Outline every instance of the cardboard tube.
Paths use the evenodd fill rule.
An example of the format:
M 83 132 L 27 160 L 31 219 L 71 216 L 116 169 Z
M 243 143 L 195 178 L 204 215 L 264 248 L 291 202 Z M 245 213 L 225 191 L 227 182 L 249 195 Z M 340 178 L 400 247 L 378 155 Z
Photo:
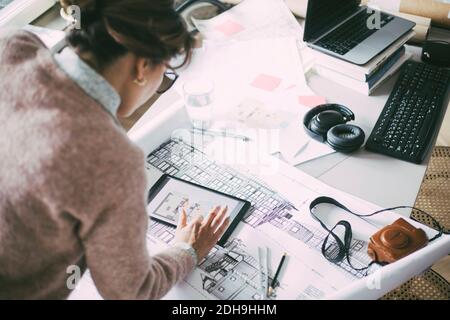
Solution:
M 416 25 L 413 29 L 415 33 L 414 37 L 408 42 L 417 43 L 421 43 L 425 42 L 426 39 L 428 34 L 431 23 L 431 19 L 429 18 L 398 12 L 389 12 L 392 14 L 403 18 L 412 21 L 416 23 Z
M 450 12 L 450 3 L 446 3 L 440 2 L 436 0 L 401 0 L 400 8 L 400 12 L 427 17 L 431 18 L 434 25 L 450 28 L 450 20 L 449 16 Z
M 421 43 L 425 42 L 426 39 L 428 34 L 429 28 L 429 27 L 421 25 L 416 25 L 414 29 L 415 33 L 414 37 L 410 40 L 410 42 L 417 43 Z
M 306 17 L 307 8 L 308 0 L 285 0 L 286 4 L 289 8 L 296 16 L 304 18 Z
M 420 25 L 429 28 L 431 24 L 431 18 L 409 14 L 398 12 L 389 12 L 392 14 L 403 18 L 414 22 L 418 25 Z

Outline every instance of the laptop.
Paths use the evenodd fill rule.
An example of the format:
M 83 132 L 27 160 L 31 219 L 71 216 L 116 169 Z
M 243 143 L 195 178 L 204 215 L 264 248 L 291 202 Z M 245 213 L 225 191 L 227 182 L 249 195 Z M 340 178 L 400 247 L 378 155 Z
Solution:
M 349 62 L 359 65 L 363 65 L 382 52 L 401 37 L 414 28 L 415 23 L 408 20 L 363 6 L 360 6 L 361 0 L 309 0 L 306 17 L 304 35 L 304 40 L 310 47 Z

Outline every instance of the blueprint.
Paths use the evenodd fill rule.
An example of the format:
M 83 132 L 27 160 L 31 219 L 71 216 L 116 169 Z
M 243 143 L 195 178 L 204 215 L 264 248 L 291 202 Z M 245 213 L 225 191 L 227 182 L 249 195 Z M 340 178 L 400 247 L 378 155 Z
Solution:
M 315 250 L 320 251 L 323 240 L 327 234 L 315 227 L 301 223 L 292 218 L 296 210 L 293 204 L 256 178 L 247 177 L 232 168 L 220 165 L 209 159 L 203 152 L 192 147 L 181 141 L 172 140 L 159 148 L 148 157 L 148 165 L 158 169 L 163 172 L 201 185 L 205 185 L 212 189 L 226 193 L 251 202 L 251 208 L 243 221 L 254 228 L 267 223 L 284 232 L 293 238 L 300 241 Z M 358 268 L 366 265 L 371 261 L 366 253 L 367 243 L 360 240 L 354 240 L 352 244 L 352 264 Z M 362 278 L 364 273 L 352 271 L 346 261 L 339 265 L 344 270 L 356 277 Z M 154 228 L 161 228 L 156 224 Z
M 335 295 L 340 290 L 356 282 L 364 282 L 366 277 L 383 268 L 375 265 L 365 271 L 357 271 L 351 268 L 345 260 L 336 265 L 329 262 L 321 256 L 321 248 L 327 232 L 309 214 L 309 204 L 315 197 L 326 194 L 352 204 L 353 209 L 360 212 L 374 211 L 376 207 L 322 184 L 287 165 L 279 164 L 275 179 L 273 173 L 266 176 L 251 166 L 228 166 L 217 162 L 200 150 L 180 140 L 172 139 L 158 148 L 147 157 L 147 170 L 158 170 L 198 184 L 248 200 L 252 205 L 243 222 L 224 247 L 215 247 L 193 274 L 169 294 L 167 298 L 218 299 L 232 299 L 259 300 L 265 298 L 261 285 L 260 263 L 258 253 L 262 246 L 268 247 L 271 253 L 269 265 L 269 284 L 278 260 L 283 252 L 289 252 L 290 259 L 278 285 L 275 299 L 320 299 Z M 367 253 L 367 242 L 370 236 L 388 221 L 393 221 L 399 216 L 394 214 L 368 221 L 352 217 L 334 208 L 327 208 L 328 216 L 323 216 L 331 226 L 341 219 L 348 220 L 354 228 L 354 237 L 351 244 L 350 259 L 354 268 L 362 268 L 368 265 L 371 261 Z M 150 237 L 170 244 L 173 238 L 173 230 L 152 221 L 149 230 Z M 337 250 L 336 243 L 330 243 L 329 251 Z
M 294 246 L 298 243 L 302 243 L 305 249 L 316 253 L 314 259 L 332 269 L 340 275 L 341 281 L 329 284 L 329 290 L 336 290 L 338 286 L 366 276 L 366 272 L 357 272 L 350 268 L 347 262 L 342 262 L 337 265 L 333 265 L 320 258 L 320 252 L 323 240 L 326 234 L 315 221 L 306 219 L 297 219 L 299 211 L 294 204 L 274 190 L 257 177 L 246 175 L 235 169 L 218 163 L 214 161 L 201 151 L 181 141 L 171 140 L 150 154 L 147 159 L 147 170 L 156 170 L 168 174 L 250 201 L 252 205 L 243 222 L 246 226 L 246 234 L 265 229 L 272 234 L 281 232 Z M 233 238 L 222 248 L 216 247 L 210 254 L 199 266 L 201 284 L 192 282 L 195 277 L 191 277 L 186 280 L 188 284 L 200 291 L 203 297 L 221 299 L 262 299 L 258 256 L 248 252 L 241 238 Z M 366 253 L 368 243 L 364 240 L 354 239 L 351 248 L 351 262 L 357 269 L 369 265 L 370 259 Z M 149 236 L 170 244 L 174 237 L 174 229 L 150 219 Z M 288 298 L 318 298 L 326 294 L 317 288 L 309 287 L 306 294 L 298 294 Z M 309 203 L 305 197 L 304 204 Z M 330 251 L 338 249 L 331 247 Z

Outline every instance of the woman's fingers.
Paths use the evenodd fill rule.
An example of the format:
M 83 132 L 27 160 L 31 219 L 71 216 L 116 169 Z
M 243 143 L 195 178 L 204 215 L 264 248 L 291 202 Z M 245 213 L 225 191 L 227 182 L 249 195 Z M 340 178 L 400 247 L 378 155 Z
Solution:
M 215 241 L 217 242 L 222 236 L 228 227 L 230 222 L 230 218 L 228 217 L 226 217 L 223 222 L 218 229 L 215 234 Z
M 214 231 L 216 231 L 218 227 L 222 224 L 225 219 L 227 215 L 228 207 L 226 206 L 227 207 L 223 208 L 213 221 L 211 224 L 211 229 Z
M 177 228 L 179 229 L 184 228 L 187 224 L 187 216 L 186 212 L 184 208 L 183 207 L 180 211 L 180 214 Z
M 192 228 L 192 231 L 190 237 L 190 243 L 195 243 L 197 241 L 198 237 L 198 233 L 200 226 L 200 221 L 196 221 L 198 222 L 191 224 Z
M 209 228 L 214 220 L 218 214 L 220 210 L 220 206 L 216 206 L 209 214 L 203 226 Z
M 204 219 L 202 215 L 200 214 L 196 214 L 196 215 L 191 223 L 192 224 L 200 224 L 202 223 Z

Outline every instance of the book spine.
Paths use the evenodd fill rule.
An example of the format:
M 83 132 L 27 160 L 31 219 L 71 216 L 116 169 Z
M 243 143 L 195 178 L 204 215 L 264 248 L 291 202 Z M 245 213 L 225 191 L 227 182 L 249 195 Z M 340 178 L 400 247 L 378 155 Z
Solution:
M 385 76 L 372 86 L 369 90 L 369 95 L 382 84 L 384 83 L 392 77 L 402 66 L 405 62 L 411 58 L 411 54 L 407 53 L 405 53 L 400 59 L 397 63 L 395 63 L 392 67 L 385 75 Z
M 324 68 L 341 73 L 358 81 L 372 83 L 376 82 L 377 80 L 381 78 L 389 67 L 396 63 L 405 51 L 405 47 L 404 46 L 399 49 L 386 60 L 381 64 L 369 75 L 355 72 L 352 70 L 347 69 L 341 66 L 337 65 L 329 66 L 331 65 L 323 65 L 319 63 L 317 64 Z
M 347 87 L 351 89 L 359 92 L 365 95 L 369 95 L 369 88 L 366 82 L 359 81 L 347 76 L 343 74 L 327 68 L 317 65 L 315 69 L 318 75 L 328 79 L 341 85 Z
M 366 82 L 367 76 L 364 71 L 361 71 L 357 72 L 353 69 L 343 66 L 335 64 L 325 64 L 318 62 L 320 63 L 316 63 L 316 66 L 318 66 L 342 73 L 358 81 Z
M 374 84 L 386 74 L 401 58 L 404 54 L 405 54 L 406 50 L 404 46 L 402 48 L 395 52 L 389 60 L 388 60 L 373 73 L 373 75 L 368 78 L 366 82 L 368 82 L 370 87 Z

